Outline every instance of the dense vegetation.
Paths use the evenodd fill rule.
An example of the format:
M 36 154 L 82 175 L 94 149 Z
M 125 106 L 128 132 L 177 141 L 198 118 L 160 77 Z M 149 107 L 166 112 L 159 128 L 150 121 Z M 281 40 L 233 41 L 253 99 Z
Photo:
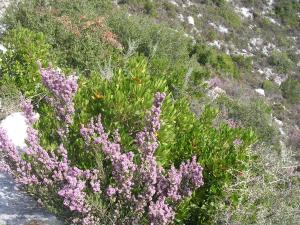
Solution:
M 1 91 L 14 86 L 12 96 L 3 96 L 17 103 L 17 91 L 31 101 L 41 118 L 33 126 L 39 132 L 40 146 L 56 160 L 55 156 L 61 160 L 67 155 L 69 171 L 77 168 L 82 171 L 100 171 L 95 178 L 79 178 L 92 184 L 82 192 L 86 202 L 96 213 L 88 214 L 70 207 L 58 189 L 63 185 L 69 184 L 67 180 L 54 180 L 55 185 L 43 187 L 35 182 L 25 187 L 50 210 L 68 222 L 75 217 L 80 225 L 86 218 L 98 224 L 110 224 L 113 219 L 117 222 L 132 224 L 129 204 L 121 195 L 115 199 L 93 189 L 96 180 L 105 188 L 112 184 L 117 186 L 113 156 L 106 153 L 103 139 L 100 147 L 88 145 L 80 132 L 82 127 L 101 114 L 101 121 L 108 137 L 107 142 L 122 146 L 122 156 L 133 154 L 134 158 L 127 157 L 129 162 L 143 169 L 143 155 L 137 142 L 137 134 L 146 130 L 150 123 L 157 92 L 166 94 L 161 109 L 160 126 L 149 140 L 158 143 L 153 159 L 157 168 L 161 167 L 166 171 L 164 179 L 171 180 L 170 172 L 176 167 L 176 173 L 180 174 L 180 168 L 196 155 L 197 166 L 202 167 L 203 184 L 193 185 L 194 191 L 180 202 L 173 201 L 169 195 L 164 210 L 176 213 L 174 217 L 155 217 L 145 205 L 142 211 L 139 224 L 170 224 L 202 224 L 225 223 L 224 218 L 230 214 L 232 221 L 242 221 L 246 224 L 257 223 L 270 215 L 260 215 L 261 211 L 251 208 L 253 191 L 268 192 L 258 183 L 249 181 L 249 175 L 261 179 L 274 190 L 274 194 L 259 195 L 256 201 L 266 208 L 274 206 L 268 201 L 282 195 L 281 190 L 292 184 L 297 186 L 297 178 L 273 185 L 272 180 L 283 178 L 284 173 L 269 175 L 264 166 L 266 144 L 274 157 L 280 154 L 280 133 L 272 123 L 272 108 L 264 99 L 248 97 L 239 101 L 235 98 L 235 87 L 228 84 L 249 81 L 247 75 L 253 68 L 254 57 L 228 54 L 219 49 L 207 45 L 203 38 L 194 39 L 184 34 L 184 28 L 173 29 L 166 23 L 154 21 L 158 14 L 160 2 L 150 1 L 121 1 L 119 10 L 109 1 L 54 0 L 48 1 L 27 0 L 10 7 L 4 20 L 7 28 L 1 40 L 8 50 L 0 55 L 0 76 Z M 75 77 L 77 88 L 70 102 L 75 105 L 71 112 L 72 122 L 61 119 L 55 104 L 49 105 L 49 99 L 62 96 L 53 95 L 56 90 L 43 79 L 43 71 L 50 63 L 49 78 L 55 74 L 67 80 Z M 289 78 L 278 87 L 269 80 L 262 82 L 267 94 L 281 93 L 288 103 L 294 105 L 300 101 L 300 85 L 297 79 Z M 214 13 L 233 29 L 242 29 L 243 23 L 225 1 L 202 1 Z M 287 73 L 295 67 L 293 55 L 274 51 L 266 61 L 280 72 Z M 233 91 L 233 98 L 223 95 L 214 102 L 205 95 L 215 87 L 216 83 L 228 92 Z M 293 10 L 290 6 L 280 7 L 280 0 L 275 10 L 276 15 L 290 26 L 296 26 L 295 18 L 288 21 L 286 14 Z M 39 178 L 43 178 L 45 164 L 34 164 L 35 156 L 25 154 L 22 160 L 31 163 Z M 146 182 L 141 182 L 135 174 L 133 193 L 138 194 L 148 187 Z M 175 6 L 164 2 L 162 7 L 167 10 L 170 17 L 176 13 Z M 147 16 L 127 15 L 130 10 L 147 14 Z M 156 192 L 153 202 L 161 205 L 161 196 Z M 122 142 L 116 143 L 114 137 L 116 129 Z M 206 34 L 208 39 L 214 39 L 216 35 L 212 32 Z M 119 216 L 113 217 L 114 209 L 118 209 Z M 297 208 L 296 199 L 290 204 Z M 278 165 L 277 161 L 269 169 L 273 169 Z M 60 148 L 62 143 L 67 153 Z M 18 178 L 19 173 L 11 173 Z M 130 175 L 123 173 L 124 179 Z M 62 74 L 73 74 L 66 77 Z

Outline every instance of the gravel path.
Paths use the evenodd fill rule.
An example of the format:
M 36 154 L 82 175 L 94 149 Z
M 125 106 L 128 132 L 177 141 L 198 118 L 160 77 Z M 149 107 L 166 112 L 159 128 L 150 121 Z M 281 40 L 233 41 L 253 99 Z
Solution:
M 0 172 L 0 225 L 62 225 L 63 223 L 59 221 L 56 217 L 48 213 L 42 208 L 38 206 L 36 201 L 31 198 L 28 194 L 18 189 L 16 184 L 13 179 L 8 175 Z M 9 0 L 0 0 L 0 19 L 4 14 L 6 8 L 9 4 Z M 18 127 L 13 127 L 12 125 L 11 129 L 15 129 L 16 133 L 18 133 Z

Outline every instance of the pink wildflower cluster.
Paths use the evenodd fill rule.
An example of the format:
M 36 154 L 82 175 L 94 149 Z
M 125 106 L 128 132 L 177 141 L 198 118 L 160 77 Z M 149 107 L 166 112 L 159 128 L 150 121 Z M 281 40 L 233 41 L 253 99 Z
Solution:
M 31 164 L 25 161 L 21 158 L 17 149 L 14 145 L 9 139 L 5 131 L 1 127 L 0 129 L 0 154 L 1 158 L 0 165 L 0 171 L 4 171 L 12 174 L 15 173 L 15 177 L 17 181 L 21 183 L 26 185 L 29 184 L 34 184 L 38 183 L 37 179 L 35 175 L 31 175 Z
M 114 199 L 115 209 L 114 208 L 115 216 L 123 214 L 119 211 L 126 209 L 134 215 L 133 217 L 117 218 L 117 221 L 129 224 L 140 224 L 143 218 L 148 218 L 151 225 L 163 225 L 170 224 L 173 220 L 175 215 L 174 206 L 185 197 L 190 196 L 193 190 L 203 185 L 202 174 L 202 168 L 197 164 L 195 156 L 190 162 L 183 163 L 178 170 L 173 166 L 169 171 L 165 171 L 161 166 L 159 166 L 154 155 L 158 145 L 157 134 L 160 128 L 160 118 L 162 102 L 165 98 L 165 93 L 156 93 L 154 102 L 147 121 L 147 125 L 142 131 L 137 134 L 136 141 L 138 148 L 140 159 L 140 163 L 136 164 L 134 160 L 134 153 L 130 152 L 126 153 L 122 153 L 118 135 L 115 135 L 114 141 L 110 141 L 108 135 L 104 130 L 100 115 L 96 122 L 92 119 L 90 123 L 86 126 L 81 126 L 81 134 L 87 144 L 101 145 L 101 150 L 112 165 L 113 170 L 112 174 L 114 182 L 106 188 L 107 197 Z
M 46 151 L 39 143 L 38 132 L 30 125 L 27 131 L 27 142 L 28 146 L 25 150 L 25 154 L 30 161 L 26 161 L 21 158 L 15 147 L 8 138 L 5 132 L 0 129 L 0 152 L 3 156 L 2 161 L 3 168 L 14 176 L 18 182 L 24 185 L 37 185 L 46 187 L 50 189 L 54 189 L 58 190 L 58 194 L 63 200 L 63 204 L 73 212 L 80 215 L 74 218 L 80 224 L 94 224 L 95 220 L 90 213 L 90 208 L 86 201 L 87 192 L 91 191 L 92 193 L 100 192 L 100 185 L 98 175 L 98 170 L 82 170 L 70 165 L 71 163 L 68 157 L 67 150 L 61 144 L 56 151 Z M 27 121 L 31 123 L 34 114 L 30 103 L 23 100 L 22 104 Z M 82 221 L 91 221 L 85 223 Z M 32 168 L 36 168 L 33 172 Z
M 59 120 L 65 123 L 66 129 L 61 129 L 59 135 L 64 136 L 67 131 L 67 126 L 73 123 L 73 119 L 72 117 L 75 111 L 73 100 L 78 88 L 77 81 L 76 77 L 74 75 L 67 77 L 62 73 L 54 69 L 50 66 L 47 68 L 43 68 L 40 64 L 40 71 L 42 79 L 44 85 L 52 95 L 52 97 L 47 97 L 48 103 L 52 105 L 56 112 Z
M 239 127 L 238 121 L 237 121 L 233 119 L 228 119 L 225 121 L 230 128 L 235 128 Z

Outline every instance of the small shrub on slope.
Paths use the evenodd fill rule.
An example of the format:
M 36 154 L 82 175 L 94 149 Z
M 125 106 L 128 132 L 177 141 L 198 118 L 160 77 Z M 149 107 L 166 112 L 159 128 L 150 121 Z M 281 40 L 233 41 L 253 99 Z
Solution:
M 297 79 L 290 77 L 288 79 L 281 84 L 281 89 L 283 93 L 283 95 L 287 100 L 289 102 L 293 104 L 298 103 L 300 102 L 300 83 Z
M 33 95 L 39 93 L 39 88 L 37 85 L 40 79 L 40 77 L 37 64 L 36 63 L 38 59 L 43 63 L 47 63 L 50 58 L 50 51 L 51 47 L 46 41 L 45 36 L 41 33 L 37 33 L 21 27 L 18 27 L 5 34 L 3 38 L 4 43 L 8 50 L 5 54 L 0 54 L 1 59 L 0 64 L 0 81 L 1 85 L 5 85 L 7 83 L 14 83 L 18 89 L 27 95 Z

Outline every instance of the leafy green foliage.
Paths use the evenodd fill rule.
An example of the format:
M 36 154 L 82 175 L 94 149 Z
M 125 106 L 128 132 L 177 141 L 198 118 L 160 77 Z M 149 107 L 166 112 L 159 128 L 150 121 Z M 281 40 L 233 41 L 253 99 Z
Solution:
M 263 86 L 262 84 L 264 90 L 265 90 L 267 94 L 281 94 L 281 92 L 280 87 L 272 82 L 273 81 L 268 80 L 264 80 L 263 82 Z
M 163 1 L 163 6 L 166 11 L 167 11 L 169 16 L 173 18 L 177 17 L 176 16 L 176 12 L 177 14 L 176 10 L 176 6 L 173 4 L 167 1 L 165 1 L 164 3 Z
M 58 64 L 67 67 L 81 70 L 88 73 L 92 70 L 99 70 L 101 66 L 100 62 L 105 62 L 111 57 L 117 58 L 122 47 L 118 42 L 117 38 L 106 25 L 105 18 L 94 15 L 93 11 L 89 11 L 93 6 L 95 10 L 103 11 L 103 9 L 98 9 L 102 6 L 104 9 L 105 3 L 90 2 L 89 4 L 79 1 L 74 1 L 71 6 L 65 1 L 50 1 L 55 6 L 50 9 L 47 4 L 36 1 L 25 1 L 19 5 L 17 9 L 13 8 L 13 12 L 7 16 L 7 23 L 12 23 L 16 20 L 20 21 L 21 25 L 34 31 L 42 32 L 47 40 L 51 45 L 58 56 Z M 79 8 L 79 12 L 75 9 Z
M 225 21 L 228 25 L 229 26 L 235 29 L 237 29 L 241 28 L 243 24 L 240 17 L 234 10 L 229 7 L 228 7 L 224 6 L 226 7 L 221 7 L 219 12 L 222 17 L 223 17 Z
M 155 5 L 151 0 L 147 0 L 144 4 L 144 8 L 147 14 L 152 15 L 150 16 L 155 16 L 156 14 L 156 10 Z
M 204 45 L 198 44 L 193 49 L 191 54 L 195 54 L 197 58 L 197 61 L 202 65 L 209 65 L 213 68 L 215 69 L 222 74 L 223 73 L 230 76 L 237 77 L 238 75 L 238 69 L 232 58 L 228 55 L 224 53 L 220 52 L 215 49 L 211 47 L 208 47 Z
M 189 47 L 191 43 L 191 39 L 184 36 L 182 31 L 177 32 L 164 25 L 157 24 L 150 18 L 143 18 L 136 16 L 129 16 L 124 12 L 115 9 L 112 14 L 112 6 L 106 1 L 72 1 L 72 5 L 68 0 L 59 1 L 55 0 L 48 3 L 28 0 L 21 3 L 16 7 L 12 6 L 11 11 L 6 17 L 6 22 L 10 27 L 14 27 L 18 23 L 27 28 L 43 33 L 51 45 L 58 56 L 58 66 L 76 69 L 88 75 L 94 71 L 102 70 L 108 62 L 113 62 L 112 67 L 116 68 L 124 63 L 123 53 L 127 54 L 132 50 L 129 42 L 133 42 L 137 45 L 133 50 L 148 57 L 152 75 L 168 75 L 168 85 L 175 87 L 180 87 L 186 70 L 189 58 Z
M 26 95 L 33 95 L 39 93 L 39 87 L 36 85 L 40 79 L 37 63 L 38 60 L 45 64 L 50 58 L 50 53 L 51 47 L 46 41 L 45 37 L 41 32 L 37 33 L 25 28 L 17 27 L 6 34 L 3 38 L 4 43 L 8 50 L 5 54 L 0 55 L 1 56 L 0 67 L 0 73 L 1 75 L 0 80 L 1 84 L 12 83 L 12 82 Z
M 161 145 L 157 152 L 157 157 L 161 165 L 167 168 L 173 164 L 177 166 L 184 160 L 189 159 L 192 155 L 197 155 L 199 161 L 204 168 L 204 176 L 205 186 L 194 194 L 192 198 L 182 204 L 178 209 L 177 224 L 204 224 L 210 223 L 212 218 L 223 199 L 224 187 L 234 182 L 234 178 L 237 173 L 247 168 L 248 154 L 248 146 L 255 140 L 253 132 L 240 128 L 231 128 L 222 123 L 219 127 L 214 120 L 218 112 L 210 107 L 206 107 L 199 119 L 193 114 L 187 101 L 176 94 L 184 84 L 184 77 L 187 73 L 191 56 L 195 55 L 200 66 L 193 70 L 190 79 L 196 85 L 201 85 L 201 81 L 209 77 L 211 71 L 236 77 L 239 73 L 238 69 L 239 65 L 248 64 L 247 60 L 231 57 L 214 49 L 198 45 L 190 52 L 191 40 L 183 35 L 181 31 L 177 32 L 164 25 L 155 24 L 151 19 L 134 16 L 128 16 L 120 11 L 109 12 L 111 9 L 107 1 L 71 1 L 50 1 L 51 11 L 43 1 L 24 1 L 6 18 L 10 28 L 15 27 L 17 21 L 34 35 L 37 30 L 47 44 L 47 52 L 55 53 L 49 57 L 47 53 L 41 55 L 44 65 L 52 57 L 57 60 L 52 60 L 65 71 L 76 70 L 80 73 L 79 82 L 80 88 L 76 100 L 76 108 L 75 123 L 71 130 L 71 138 L 64 144 L 68 148 L 71 159 L 79 168 L 91 168 L 100 159 L 88 152 L 83 150 L 85 146 L 82 140 L 77 134 L 81 123 L 85 123 L 92 117 L 102 113 L 105 127 L 109 130 L 119 129 L 123 144 L 127 150 L 136 151 L 132 142 L 135 134 L 144 124 L 144 117 L 152 102 L 153 94 L 158 91 L 163 91 L 169 93 L 163 106 L 162 121 L 162 128 L 158 135 Z M 58 136 L 53 132 L 58 125 L 52 119 L 54 115 L 46 102 L 40 101 L 37 109 L 42 117 L 38 125 L 41 135 L 42 145 L 52 147 L 58 144 Z M 30 85 L 39 87 L 39 78 L 31 81 L 24 81 L 21 86 L 33 90 Z M 107 43 L 101 36 L 107 32 L 112 32 L 115 42 Z M 36 58 L 31 62 L 35 69 L 30 74 L 37 74 Z M 235 194 L 230 201 L 234 205 L 239 195 Z M 35 54 L 41 50 L 35 46 L 30 54 Z M 239 138 L 243 143 L 238 146 L 233 143 Z M 18 75 L 22 79 L 29 73 L 25 72 Z M 133 42 L 138 43 L 132 54 Z
M 5 83 L 0 85 L 0 100 L 1 104 L 0 109 L 0 120 L 4 119 L 7 115 L 18 110 L 19 109 L 18 105 L 19 101 L 19 91 L 15 84 L 12 82 L 7 82 Z
M 168 82 L 180 87 L 182 83 L 184 71 L 186 70 L 189 58 L 189 47 L 191 43 L 191 40 L 183 35 L 182 31 L 176 31 L 169 29 L 165 26 L 160 24 L 156 24 L 148 18 L 144 18 L 136 16 L 132 16 L 128 17 L 126 14 L 120 13 L 110 18 L 109 25 L 112 29 L 120 38 L 123 45 L 128 47 L 128 40 L 136 40 L 138 45 L 136 51 L 139 53 L 144 55 L 150 59 L 149 62 L 154 72 L 153 75 L 159 75 L 164 74 L 167 76 Z
M 279 51 L 273 51 L 269 59 L 269 64 L 273 66 L 275 66 L 278 71 L 286 73 L 287 72 L 293 67 L 293 61 L 292 61 L 287 53 L 277 52 Z
M 251 71 L 252 67 L 253 61 L 252 57 L 249 57 L 241 55 L 234 55 L 236 56 L 232 56 L 232 60 L 235 62 L 240 72 L 241 71 L 246 72 Z
M 229 118 L 232 118 L 236 120 L 241 122 L 243 126 L 247 127 L 251 127 L 255 132 L 260 140 L 264 142 L 274 146 L 278 145 L 278 137 L 279 133 L 277 129 L 271 125 L 271 108 L 261 99 L 251 99 L 250 102 L 238 102 L 233 100 L 226 97 L 218 98 L 218 104 L 221 106 L 226 108 L 228 112 L 227 113 Z
M 299 103 L 300 101 L 300 82 L 294 78 L 290 77 L 286 80 L 286 81 L 281 84 L 281 89 L 283 93 L 283 96 L 289 101 L 287 102 L 294 103 Z
M 278 0 L 275 6 L 275 12 L 277 16 L 281 19 L 283 23 L 292 27 L 299 27 L 299 22 L 300 24 L 299 16 L 296 14 L 298 13 L 300 9 L 300 5 L 299 1 L 295 0 Z
M 205 0 L 205 2 L 206 4 L 211 3 L 212 3 L 218 6 L 222 6 L 225 5 L 226 1 L 224 0 Z

